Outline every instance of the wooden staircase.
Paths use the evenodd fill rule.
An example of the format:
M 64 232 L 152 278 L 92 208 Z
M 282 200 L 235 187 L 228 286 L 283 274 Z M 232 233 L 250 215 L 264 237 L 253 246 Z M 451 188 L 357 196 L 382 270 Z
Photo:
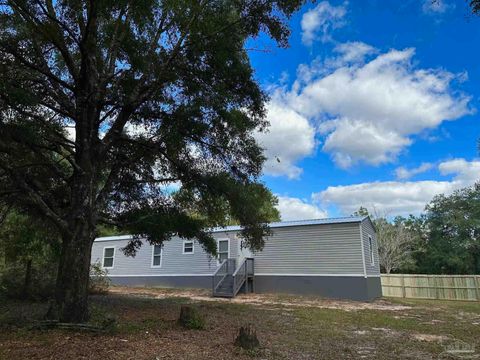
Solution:
M 245 293 L 254 291 L 254 258 L 245 258 L 242 262 L 239 267 L 236 267 L 236 263 L 235 259 L 228 259 L 224 261 L 213 275 L 213 279 L 212 292 L 214 297 L 226 297 L 231 298 L 235 297 L 242 288 Z

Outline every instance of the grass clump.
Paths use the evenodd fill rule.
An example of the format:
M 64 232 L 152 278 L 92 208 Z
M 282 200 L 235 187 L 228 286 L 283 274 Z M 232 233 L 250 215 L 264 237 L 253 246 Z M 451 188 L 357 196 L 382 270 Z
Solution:
M 205 320 L 201 315 L 196 307 L 188 306 L 181 306 L 181 308 L 179 320 L 179 324 L 183 327 L 187 329 L 193 329 L 200 330 L 205 328 Z

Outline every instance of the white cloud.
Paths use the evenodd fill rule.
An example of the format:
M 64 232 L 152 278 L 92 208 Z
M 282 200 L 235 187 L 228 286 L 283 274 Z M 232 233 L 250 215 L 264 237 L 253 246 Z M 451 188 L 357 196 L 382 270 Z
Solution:
M 418 214 L 422 212 L 426 204 L 437 194 L 451 194 L 454 190 L 473 185 L 480 177 L 480 161 L 467 161 L 463 159 L 456 159 L 439 163 L 438 169 L 442 175 L 454 175 L 450 181 L 433 181 L 402 182 L 398 181 L 374 182 L 343 186 L 332 186 L 321 192 L 313 194 L 314 201 L 323 206 L 333 205 L 339 208 L 342 213 L 346 215 L 354 213 L 361 205 L 382 215 L 399 215 Z
M 267 133 L 257 133 L 256 138 L 260 145 L 265 149 L 265 153 L 267 160 L 264 166 L 264 173 L 275 176 L 285 175 L 291 179 L 297 178 L 302 174 L 302 169 L 295 165 L 297 161 L 311 154 L 315 148 L 315 130 L 306 118 L 291 108 L 284 107 L 274 98 L 267 106 L 267 119 L 271 123 Z
M 322 1 L 314 8 L 306 12 L 303 16 L 301 21 L 302 35 L 302 42 L 308 46 L 312 45 L 314 41 L 318 39 L 324 42 L 331 40 L 330 32 L 345 25 L 344 17 L 346 14 L 347 10 L 345 5 L 333 6 L 327 1 Z
M 399 167 L 395 170 L 396 178 L 400 180 L 404 180 L 409 179 L 414 176 L 425 172 L 430 170 L 433 168 L 433 164 L 429 163 L 422 163 L 421 165 L 415 168 L 408 169 L 402 166 L 403 167 Z
M 383 132 L 373 124 L 347 118 L 342 118 L 331 121 L 333 130 L 328 135 L 324 143 L 323 150 L 332 154 L 335 163 L 342 168 L 348 168 L 360 161 L 375 165 L 388 162 L 392 159 L 405 147 L 411 144 L 411 140 L 400 135 L 393 131 L 387 131 Z
M 469 162 L 462 158 L 454 159 L 440 163 L 438 168 L 442 175 L 449 175 L 454 174 L 456 181 L 464 183 L 468 185 L 480 180 L 480 161 L 475 161 Z
M 280 212 L 282 221 L 299 220 L 311 219 L 326 218 L 328 213 L 314 205 L 308 203 L 297 198 L 284 196 L 278 196 L 279 203 L 277 207 Z
M 355 41 L 357 42 L 350 42 L 338 44 L 333 50 L 341 56 L 336 60 L 340 60 L 344 63 L 363 62 L 366 56 L 373 54 L 378 52 L 378 50 L 371 46 L 362 42 Z
M 376 165 L 394 161 L 401 151 L 413 143 L 414 136 L 436 128 L 444 121 L 457 119 L 473 111 L 469 108 L 470 97 L 454 91 L 451 87 L 451 82 L 458 76 L 442 69 L 418 69 L 412 63 L 415 49 L 395 50 L 373 55 L 376 50 L 370 46 L 362 43 L 349 43 L 337 46 L 339 57 L 325 61 L 326 67 L 320 66 L 317 59 L 310 65 L 299 66 L 297 79 L 290 90 L 282 89 L 282 95 L 276 94 L 277 98 L 282 100 L 282 107 L 291 109 L 311 121 L 317 121 L 320 132 L 324 137 L 323 151 L 330 153 L 338 166 L 345 168 L 360 162 Z

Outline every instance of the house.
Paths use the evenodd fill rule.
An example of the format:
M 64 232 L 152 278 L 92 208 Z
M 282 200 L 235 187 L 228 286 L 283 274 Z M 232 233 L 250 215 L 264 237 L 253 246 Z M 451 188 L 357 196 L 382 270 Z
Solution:
M 132 286 L 146 286 L 210 288 L 215 296 L 233 297 L 240 291 L 253 291 L 259 293 L 274 293 L 310 294 L 326 297 L 359 300 L 371 300 L 381 296 L 380 272 L 376 236 L 373 225 L 369 217 L 351 217 L 270 223 L 273 234 L 265 239 L 265 246 L 262 251 L 253 253 L 242 247 L 242 241 L 239 236 L 240 226 L 233 226 L 212 229 L 212 233 L 217 241 L 218 257 L 214 258 L 205 252 L 198 242 L 175 237 L 161 246 L 144 243 L 135 257 L 126 257 L 121 249 L 126 246 L 131 236 L 118 236 L 97 238 L 94 242 L 92 250 L 92 263 L 100 262 L 114 284 Z

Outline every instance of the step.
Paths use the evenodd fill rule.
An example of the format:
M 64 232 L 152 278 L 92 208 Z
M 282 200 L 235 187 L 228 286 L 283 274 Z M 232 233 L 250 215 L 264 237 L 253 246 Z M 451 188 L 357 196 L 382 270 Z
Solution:
M 232 298 L 234 297 L 232 292 L 216 292 L 212 295 L 215 297 L 219 297 Z

